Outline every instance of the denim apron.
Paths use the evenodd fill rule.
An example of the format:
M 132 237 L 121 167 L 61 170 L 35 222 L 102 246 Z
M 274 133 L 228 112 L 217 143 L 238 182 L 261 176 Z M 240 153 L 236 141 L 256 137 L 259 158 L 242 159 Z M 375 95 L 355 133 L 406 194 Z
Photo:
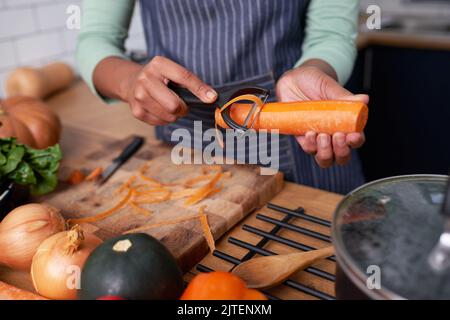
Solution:
M 140 0 L 143 21 L 149 59 L 157 55 L 164 56 L 186 67 L 215 88 L 239 88 L 246 85 L 268 88 L 272 94 L 268 101 L 274 101 L 275 84 L 282 74 L 293 67 L 301 57 L 305 17 L 309 0 Z M 339 193 L 346 193 L 364 183 L 361 164 L 355 151 L 352 160 L 347 166 L 334 166 L 328 169 L 318 167 L 313 157 L 304 153 L 293 137 L 280 135 L 279 140 L 279 168 L 285 175 L 286 180 Z M 206 108 L 192 108 L 187 116 L 169 125 L 156 128 L 157 138 L 170 143 L 173 130 L 181 128 L 187 129 L 194 138 L 194 121 L 202 121 L 203 130 L 214 127 L 214 110 Z M 247 153 L 255 152 L 253 147 L 247 146 Z M 198 145 L 194 140 L 190 146 Z M 204 141 L 199 144 L 205 147 Z M 247 155 L 248 160 L 253 157 Z

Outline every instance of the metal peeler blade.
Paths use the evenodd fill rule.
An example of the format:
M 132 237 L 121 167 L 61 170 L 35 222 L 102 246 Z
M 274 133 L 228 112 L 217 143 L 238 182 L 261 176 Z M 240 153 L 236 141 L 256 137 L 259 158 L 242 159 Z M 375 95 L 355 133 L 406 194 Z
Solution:
M 211 104 L 205 104 L 188 90 L 173 83 L 169 83 L 169 88 L 175 92 L 189 107 L 198 106 L 202 107 L 209 106 L 219 108 L 224 105 L 229 101 L 241 95 L 250 94 L 255 95 L 261 99 L 265 104 L 270 95 L 270 90 L 258 87 L 244 87 L 221 90 L 217 90 L 219 95 L 217 101 Z M 242 126 L 233 120 L 230 115 L 230 107 L 222 111 L 222 117 L 225 123 L 231 128 L 239 132 L 238 138 L 244 137 L 248 130 L 252 129 L 255 122 L 259 114 L 260 110 L 255 114 L 257 110 L 257 105 L 253 104 Z

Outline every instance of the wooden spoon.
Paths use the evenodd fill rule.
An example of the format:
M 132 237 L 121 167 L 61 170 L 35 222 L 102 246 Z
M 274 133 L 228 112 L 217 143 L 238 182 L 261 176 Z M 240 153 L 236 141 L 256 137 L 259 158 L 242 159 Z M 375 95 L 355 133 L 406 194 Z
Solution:
M 261 289 L 267 289 L 275 286 L 283 282 L 293 274 L 299 270 L 304 269 L 313 264 L 317 261 L 333 255 L 334 253 L 334 248 L 330 246 L 321 249 L 305 252 L 283 255 L 276 255 L 251 259 L 237 266 L 233 269 L 232 273 L 238 276 L 246 283 L 248 288 Z

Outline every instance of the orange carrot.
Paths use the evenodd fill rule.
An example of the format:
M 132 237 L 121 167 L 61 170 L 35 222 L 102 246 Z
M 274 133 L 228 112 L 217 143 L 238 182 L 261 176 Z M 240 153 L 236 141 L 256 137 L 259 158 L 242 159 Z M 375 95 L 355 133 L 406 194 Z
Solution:
M 100 177 L 103 172 L 103 168 L 99 167 L 97 168 L 96 168 L 84 179 L 87 181 L 93 181 Z
M 309 131 L 313 131 L 321 133 L 333 134 L 337 132 L 349 133 L 356 132 L 362 132 L 366 125 L 368 118 L 368 106 L 362 102 L 348 101 L 302 101 L 300 102 L 286 102 L 268 103 L 264 105 L 257 119 L 255 120 L 253 128 L 256 130 L 264 129 L 269 130 L 278 129 L 280 134 L 295 135 L 303 135 Z M 230 115 L 233 120 L 239 124 L 243 123 L 251 107 L 251 104 L 235 104 L 231 106 Z M 222 117 L 220 112 L 216 109 L 215 119 L 217 124 L 221 127 L 228 128 Z M 239 100 L 253 100 L 247 97 Z
M 210 249 L 211 253 L 215 251 L 215 241 L 210 227 L 208 222 L 208 218 L 206 214 L 204 212 L 206 206 L 202 206 L 199 208 L 201 227 L 202 225 L 202 230 L 204 234 L 205 238 Z
M 47 300 L 47 299 L 43 297 L 33 293 L 16 287 L 8 284 L 4 282 L 0 281 L 0 300 Z
M 72 171 L 67 181 L 70 184 L 74 185 L 82 183 L 85 179 L 85 175 L 80 170 L 76 169 Z

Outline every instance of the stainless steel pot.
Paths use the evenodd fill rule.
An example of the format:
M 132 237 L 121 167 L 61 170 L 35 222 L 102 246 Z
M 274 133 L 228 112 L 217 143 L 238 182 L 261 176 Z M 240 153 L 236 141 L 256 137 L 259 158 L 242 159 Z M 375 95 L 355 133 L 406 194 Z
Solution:
M 337 266 L 336 279 L 336 294 L 338 299 L 450 299 L 450 271 L 439 273 L 433 271 L 428 262 L 428 256 L 439 239 L 444 227 L 444 217 L 440 214 L 448 182 L 448 176 L 430 175 L 412 175 L 388 178 L 369 183 L 355 190 L 345 197 L 337 208 L 334 217 L 332 229 L 333 242 L 336 249 Z

